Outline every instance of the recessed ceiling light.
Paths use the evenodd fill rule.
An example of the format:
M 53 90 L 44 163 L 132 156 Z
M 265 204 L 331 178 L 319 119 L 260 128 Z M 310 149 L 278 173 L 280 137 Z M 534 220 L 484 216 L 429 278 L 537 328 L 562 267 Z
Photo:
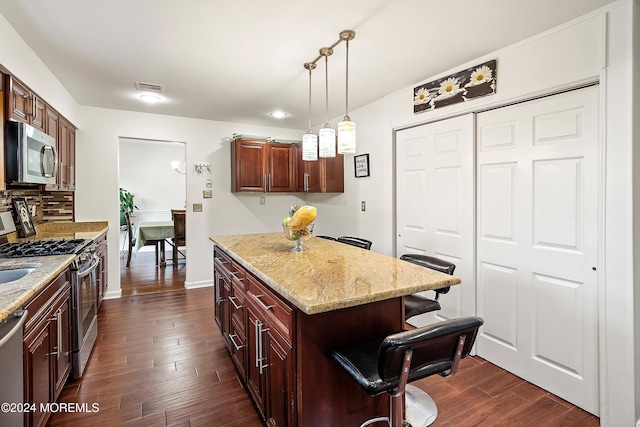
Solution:
M 271 112 L 270 115 L 275 118 L 280 119 L 288 116 L 288 114 L 284 112 L 280 111 L 273 111 L 275 112 Z
M 155 103 L 160 102 L 161 98 L 159 96 L 147 94 L 140 95 L 140 97 L 143 101 L 150 103 Z

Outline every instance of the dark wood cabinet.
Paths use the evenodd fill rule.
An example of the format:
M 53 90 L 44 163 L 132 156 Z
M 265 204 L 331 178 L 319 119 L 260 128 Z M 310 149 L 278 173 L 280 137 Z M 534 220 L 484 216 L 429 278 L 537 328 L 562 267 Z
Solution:
M 6 113 L 6 119 L 25 122 L 55 138 L 58 155 L 58 167 L 55 184 L 47 184 L 45 189 L 49 191 L 75 191 L 76 135 L 76 129 L 73 125 L 33 92 L 24 84 L 8 74 L 4 79 L 5 96 L 7 108 Z
M 295 192 L 295 148 L 292 144 L 251 141 L 239 139 L 232 142 L 232 192 Z
M 75 128 L 65 119 L 61 117 L 59 121 L 58 132 L 58 156 L 59 160 L 58 167 L 58 189 L 61 191 L 75 191 Z
M 301 144 L 295 144 L 296 148 L 296 192 L 324 193 L 337 192 L 344 192 L 344 155 L 338 154 L 333 158 L 320 158 L 316 161 L 306 161 L 302 160 L 302 149 Z
M 7 119 L 25 122 L 40 130 L 45 131 L 46 109 L 46 103 L 21 82 L 11 76 L 7 76 L 6 81 L 7 98 L 8 102 Z
M 56 401 L 71 371 L 71 317 L 70 294 L 70 272 L 68 268 L 24 304 L 28 314 L 24 329 L 24 402 L 33 405 L 34 411 L 25 412 L 25 426 L 30 427 L 44 426 L 50 416 L 50 412 L 41 412 L 42 405 Z
M 100 308 L 108 287 L 108 251 L 107 238 L 106 235 L 98 240 L 96 250 L 96 254 L 99 259 L 97 274 L 97 307 Z
M 214 267 L 216 305 L 215 317 L 227 344 L 228 351 L 260 414 L 270 427 L 296 426 L 296 371 L 293 338 L 295 332 L 293 310 L 253 276 L 219 249 L 214 249 Z

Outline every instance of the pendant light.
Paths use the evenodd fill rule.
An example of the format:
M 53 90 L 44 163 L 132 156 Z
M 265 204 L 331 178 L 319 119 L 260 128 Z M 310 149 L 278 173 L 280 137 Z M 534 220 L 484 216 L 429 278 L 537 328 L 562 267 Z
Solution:
M 346 93 L 345 98 L 346 102 L 345 115 L 342 121 L 338 123 L 338 153 L 345 154 L 354 154 L 356 151 L 356 124 L 352 122 L 348 114 L 348 89 L 349 79 L 348 75 L 349 59 L 349 41 L 355 37 L 355 32 L 348 30 L 340 32 L 340 39 L 346 42 Z
M 319 129 L 319 156 L 322 158 L 332 158 L 336 156 L 336 135 L 335 131 L 331 126 L 329 122 L 328 105 L 328 58 L 333 52 L 333 48 L 320 48 L 320 55 L 325 57 L 325 74 L 326 86 L 325 90 L 326 94 L 326 121 L 323 128 Z
M 302 136 L 302 160 L 307 161 L 318 161 L 318 136 L 312 133 L 311 126 L 311 71 L 316 68 L 316 63 L 306 62 L 303 67 L 309 71 L 309 108 L 308 112 L 309 118 L 309 124 L 307 132 Z

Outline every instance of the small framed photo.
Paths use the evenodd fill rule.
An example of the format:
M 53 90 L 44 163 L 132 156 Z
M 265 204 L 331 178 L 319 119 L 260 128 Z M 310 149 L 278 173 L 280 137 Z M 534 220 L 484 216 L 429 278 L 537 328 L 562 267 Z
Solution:
M 369 154 L 358 155 L 354 156 L 354 163 L 355 177 L 357 178 L 370 176 L 369 159 Z
M 31 216 L 25 198 L 13 198 L 12 202 L 16 217 L 18 221 L 18 228 L 20 237 L 28 237 L 36 234 L 35 228 L 32 222 Z

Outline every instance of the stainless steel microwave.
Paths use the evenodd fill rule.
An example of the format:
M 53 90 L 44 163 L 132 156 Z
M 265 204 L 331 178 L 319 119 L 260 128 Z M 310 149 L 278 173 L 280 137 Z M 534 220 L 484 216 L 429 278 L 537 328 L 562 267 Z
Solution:
M 55 175 L 57 170 L 58 158 L 55 139 L 49 135 L 25 123 L 12 121 L 6 121 L 6 180 L 9 184 L 16 183 L 55 184 Z

